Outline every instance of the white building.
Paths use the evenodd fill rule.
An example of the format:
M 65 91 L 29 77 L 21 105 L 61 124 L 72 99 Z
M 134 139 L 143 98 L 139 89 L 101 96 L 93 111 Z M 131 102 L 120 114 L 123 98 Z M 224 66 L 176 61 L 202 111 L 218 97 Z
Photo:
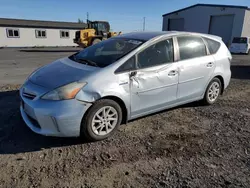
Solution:
M 75 35 L 75 31 L 86 28 L 87 25 L 84 23 L 64 22 L 46 21 L 30 20 L 12 19 L 0 18 L 0 47 L 23 47 L 46 46 L 77 46 L 73 41 Z
M 216 35 L 221 36 L 224 42 L 228 45 L 230 44 L 233 37 L 242 37 L 240 36 L 250 37 L 250 11 L 248 7 L 242 6 L 217 5 L 206 4 L 197 4 L 192 6 L 163 15 L 163 31 L 177 30 L 178 31 L 189 31 L 194 32 L 207 33 Z

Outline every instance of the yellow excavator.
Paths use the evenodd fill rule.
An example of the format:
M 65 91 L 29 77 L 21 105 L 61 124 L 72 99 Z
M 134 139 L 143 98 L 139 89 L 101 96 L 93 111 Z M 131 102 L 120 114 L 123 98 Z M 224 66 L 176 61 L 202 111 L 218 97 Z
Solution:
M 74 43 L 78 44 L 81 47 L 87 47 L 97 43 L 103 40 L 105 40 L 111 37 L 116 36 L 121 34 L 121 32 L 110 32 L 110 26 L 109 22 L 103 21 L 91 21 L 87 20 L 87 28 L 79 31 L 76 31 L 75 36 L 74 40 L 73 38 Z

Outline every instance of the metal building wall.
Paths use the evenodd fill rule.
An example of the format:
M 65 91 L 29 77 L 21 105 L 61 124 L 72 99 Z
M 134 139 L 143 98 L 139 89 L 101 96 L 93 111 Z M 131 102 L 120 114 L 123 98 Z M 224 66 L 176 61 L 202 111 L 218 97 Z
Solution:
M 231 40 L 234 36 L 241 36 L 243 27 L 245 14 L 246 10 L 245 9 L 235 8 L 222 7 L 202 6 L 198 6 L 178 12 L 169 15 L 163 16 L 163 30 L 167 32 L 169 24 L 169 19 L 185 18 L 184 19 L 184 31 L 196 32 L 205 33 L 209 33 L 209 31 L 211 16 L 228 15 L 234 15 L 234 19 L 233 24 Z
M 250 37 L 250 10 L 246 10 L 245 15 L 243 28 L 241 36 L 248 37 Z
M 225 44 L 230 45 L 231 41 L 233 27 L 234 17 L 236 15 L 232 14 L 229 14 L 227 15 L 211 16 L 209 30 L 209 34 L 218 35 L 216 36 L 221 36 Z

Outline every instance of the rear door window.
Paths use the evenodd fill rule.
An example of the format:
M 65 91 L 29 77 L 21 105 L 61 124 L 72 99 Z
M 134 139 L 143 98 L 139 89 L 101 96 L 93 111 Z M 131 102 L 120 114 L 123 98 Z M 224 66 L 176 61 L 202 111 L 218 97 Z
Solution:
M 207 45 L 207 46 L 209 50 L 210 54 L 215 54 L 218 50 L 220 47 L 220 43 L 214 40 L 207 38 L 202 38 L 206 41 Z
M 181 37 L 177 37 L 178 44 L 179 46 L 180 60 L 183 60 L 195 58 L 205 56 L 207 55 L 206 48 L 206 47 L 202 39 L 202 38 L 194 36 L 179 36 Z

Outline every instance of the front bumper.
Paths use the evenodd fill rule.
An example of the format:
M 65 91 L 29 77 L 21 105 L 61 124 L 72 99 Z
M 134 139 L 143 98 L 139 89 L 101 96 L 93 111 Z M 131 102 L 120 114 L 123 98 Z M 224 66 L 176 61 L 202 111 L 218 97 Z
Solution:
M 43 135 L 49 136 L 68 137 L 76 137 L 80 136 L 80 130 L 82 118 L 87 110 L 91 105 L 91 103 L 86 103 L 75 99 L 58 101 L 41 100 L 40 98 L 32 99 L 27 98 L 22 95 L 22 89 L 20 89 L 20 94 L 22 102 L 21 101 L 20 111 L 23 119 L 29 128 L 34 132 Z

